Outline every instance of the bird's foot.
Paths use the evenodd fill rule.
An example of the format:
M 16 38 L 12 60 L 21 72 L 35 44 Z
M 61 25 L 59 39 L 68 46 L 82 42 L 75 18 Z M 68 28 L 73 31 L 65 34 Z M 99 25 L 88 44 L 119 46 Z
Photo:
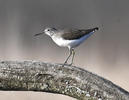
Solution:
M 63 67 L 68 64 L 66 63 L 65 63 L 61 66 Z
M 69 63 L 65 63 L 61 66 L 64 67 L 65 65 L 69 66 L 72 66 L 73 63 L 67 64 Z
M 67 64 L 70 66 L 72 66 L 73 63 L 69 63 L 71 64 Z

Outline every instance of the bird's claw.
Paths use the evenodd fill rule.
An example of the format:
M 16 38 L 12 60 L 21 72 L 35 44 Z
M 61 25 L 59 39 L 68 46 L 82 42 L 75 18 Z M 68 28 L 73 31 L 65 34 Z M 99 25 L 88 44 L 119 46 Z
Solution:
M 70 66 L 74 63 L 68 64 L 69 63 L 65 63 L 61 66 L 64 67 L 65 65 Z

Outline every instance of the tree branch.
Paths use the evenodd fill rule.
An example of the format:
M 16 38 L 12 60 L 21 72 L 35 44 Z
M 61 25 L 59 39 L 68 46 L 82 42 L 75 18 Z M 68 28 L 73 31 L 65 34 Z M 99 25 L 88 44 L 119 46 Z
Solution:
M 53 64 L 40 62 L 30 61 L 25 61 L 21 62 L 17 61 L 0 61 L 0 90 L 6 90 L 8 91 L 12 90 L 19 91 L 40 91 L 54 93 L 62 94 L 70 96 L 76 98 L 80 100 L 129 100 L 129 93 L 123 89 L 109 81 L 99 76 L 80 68 L 73 66 L 64 66 L 63 68 L 61 64 Z

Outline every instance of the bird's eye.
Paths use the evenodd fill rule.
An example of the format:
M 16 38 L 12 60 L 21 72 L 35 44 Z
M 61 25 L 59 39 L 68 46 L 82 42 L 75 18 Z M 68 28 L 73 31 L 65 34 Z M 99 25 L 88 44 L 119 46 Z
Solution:
M 49 28 L 48 31 L 50 31 Z

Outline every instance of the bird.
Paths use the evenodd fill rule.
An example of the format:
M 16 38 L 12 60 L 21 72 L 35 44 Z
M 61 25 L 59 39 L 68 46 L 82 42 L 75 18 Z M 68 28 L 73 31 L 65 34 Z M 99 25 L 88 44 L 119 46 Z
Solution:
M 69 50 L 69 54 L 65 61 L 64 60 L 63 66 L 67 64 L 69 65 L 72 65 L 73 63 L 74 58 L 75 54 L 75 50 L 74 49 L 80 45 L 82 43 L 95 32 L 100 29 L 98 27 L 86 29 L 59 29 L 51 27 L 47 27 L 49 28 L 46 28 L 40 33 L 35 34 L 34 36 L 38 36 L 44 34 L 48 35 L 58 46 L 63 47 L 67 47 Z M 71 62 L 72 63 L 68 64 L 68 61 L 71 56 L 72 56 Z

